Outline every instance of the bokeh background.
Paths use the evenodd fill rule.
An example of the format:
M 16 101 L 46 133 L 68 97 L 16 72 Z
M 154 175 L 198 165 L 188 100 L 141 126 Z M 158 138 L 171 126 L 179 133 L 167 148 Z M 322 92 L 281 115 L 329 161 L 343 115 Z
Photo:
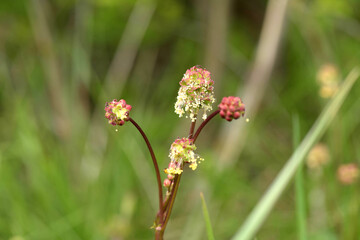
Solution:
M 143 127 L 153 145 L 161 170 L 167 166 L 169 147 L 175 138 L 187 136 L 190 123 L 188 119 L 181 119 L 173 112 L 180 80 L 186 69 L 199 64 L 210 71 L 215 82 L 216 106 L 223 96 L 236 95 L 241 97 L 247 106 L 247 123 L 245 118 L 229 123 L 217 117 L 207 126 L 197 142 L 198 152 L 205 160 L 196 171 L 185 170 L 166 235 L 166 239 L 206 239 L 199 193 L 204 193 L 217 239 L 229 239 L 235 233 L 293 151 L 292 136 L 292 115 L 298 114 L 303 137 L 350 70 L 360 63 L 360 2 L 356 0 L 259 0 L 251 1 L 205 0 L 186 1 L 174 0 L 1 0 L 0 8 L 0 238 L 15 240 L 65 239 L 69 240 L 92 239 L 153 239 L 153 231 L 149 229 L 157 211 L 157 194 L 156 181 L 149 154 L 141 136 L 131 124 L 116 128 L 109 125 L 104 117 L 104 103 L 121 97 L 134 107 L 130 115 Z M 321 141 L 325 146 L 319 155 L 327 158 L 308 163 L 305 167 L 306 201 L 309 239 L 360 239 L 359 182 L 342 186 L 337 177 L 337 168 L 344 163 L 360 163 L 360 84 L 356 83 L 337 117 Z M 257 239 L 297 239 L 294 205 L 294 189 L 291 183 L 259 232 Z

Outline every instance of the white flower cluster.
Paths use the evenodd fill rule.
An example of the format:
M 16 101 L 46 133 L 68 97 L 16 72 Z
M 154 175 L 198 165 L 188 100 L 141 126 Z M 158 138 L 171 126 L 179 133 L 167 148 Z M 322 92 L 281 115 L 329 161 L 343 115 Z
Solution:
M 183 78 L 180 82 L 180 88 L 178 92 L 177 101 L 175 104 L 175 112 L 181 117 L 187 113 L 186 117 L 190 117 L 192 121 L 196 120 L 199 110 L 202 109 L 204 110 L 203 119 L 207 118 L 206 112 L 212 110 L 212 105 L 215 101 L 214 97 L 213 86 L 214 83 L 210 76 L 210 72 L 204 69 L 194 66 L 186 71 Z

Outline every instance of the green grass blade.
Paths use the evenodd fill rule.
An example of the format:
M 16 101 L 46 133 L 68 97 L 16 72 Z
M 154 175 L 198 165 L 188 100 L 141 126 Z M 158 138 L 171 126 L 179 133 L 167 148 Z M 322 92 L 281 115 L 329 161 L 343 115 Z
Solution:
M 295 179 L 295 200 L 296 198 L 295 205 L 296 211 L 297 225 L 298 239 L 301 240 L 305 240 L 307 239 L 306 226 L 306 203 L 304 181 L 303 164 L 301 163 L 296 172 Z M 297 114 L 293 116 L 293 145 L 295 151 L 300 142 L 300 128 L 299 117 Z
M 209 240 L 215 240 L 212 227 L 206 203 L 204 198 L 203 193 L 200 193 L 200 195 L 202 202 L 202 208 L 205 221 L 207 235 Z
M 349 74 L 343 83 L 337 94 L 324 109 L 304 139 L 278 175 L 262 198 L 248 217 L 245 222 L 232 239 L 235 240 L 243 240 L 252 239 L 260 227 L 289 182 L 306 155 L 315 142 L 320 138 L 328 127 L 334 117 L 337 113 L 345 98 L 348 94 L 353 85 L 359 76 L 359 69 L 355 67 Z

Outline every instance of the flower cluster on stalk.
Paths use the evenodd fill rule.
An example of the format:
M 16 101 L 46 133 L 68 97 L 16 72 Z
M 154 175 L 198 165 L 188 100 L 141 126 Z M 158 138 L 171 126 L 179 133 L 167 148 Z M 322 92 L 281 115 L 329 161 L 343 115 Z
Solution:
M 230 97 L 224 97 L 218 107 L 219 107 L 220 112 L 220 116 L 228 121 L 232 121 L 233 119 L 237 119 L 241 116 L 244 116 L 245 112 L 245 107 L 244 103 L 242 103 L 241 99 L 238 97 L 228 96 Z
M 193 144 L 193 140 L 188 138 L 178 138 L 173 142 L 171 146 L 169 155 L 170 161 L 168 168 L 164 170 L 166 174 L 174 176 L 174 175 L 182 173 L 184 164 L 186 163 L 190 164 L 189 167 L 193 170 L 197 169 L 198 163 L 198 162 L 204 160 L 198 156 L 195 152 L 196 148 L 195 144 Z
M 107 102 L 105 105 L 105 116 L 108 120 L 108 122 L 112 125 L 118 125 L 122 126 L 125 122 L 129 120 L 129 113 L 133 106 L 126 104 L 126 101 L 122 99 L 118 101 L 115 99 L 111 102 Z
M 200 67 L 195 66 L 187 70 L 179 84 L 180 84 L 180 88 L 178 92 L 177 100 L 175 104 L 175 111 L 181 118 L 184 114 L 188 114 L 185 116 L 190 118 L 193 122 L 195 121 L 200 109 L 204 109 L 203 119 L 206 119 L 207 115 L 206 112 L 212 110 L 211 104 L 215 102 L 214 93 L 213 91 L 214 89 L 213 85 L 214 83 L 210 76 L 210 72 Z
M 168 188 L 171 186 L 172 181 L 176 175 L 182 174 L 184 165 L 187 163 L 192 170 L 196 169 L 200 161 L 204 160 L 195 153 L 196 147 L 192 139 L 186 138 L 177 138 L 172 144 L 170 148 L 169 159 L 170 157 L 170 162 L 168 166 L 164 171 L 167 175 L 167 177 L 164 181 L 163 185 Z

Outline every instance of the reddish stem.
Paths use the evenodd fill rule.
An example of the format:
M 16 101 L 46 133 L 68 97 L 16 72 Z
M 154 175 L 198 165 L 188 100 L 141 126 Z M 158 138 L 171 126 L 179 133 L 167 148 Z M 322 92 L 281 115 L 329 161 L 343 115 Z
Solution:
M 167 208 L 166 206 L 165 217 L 164 215 L 165 218 L 160 230 L 161 234 L 160 235 L 163 236 L 165 230 L 171 214 L 174 203 L 179 185 L 181 177 L 181 174 L 175 177 L 174 182 L 173 188 L 169 197 L 170 201 L 165 204 L 168 204 Z M 196 123 L 196 121 L 195 121 L 191 123 L 189 134 L 189 139 L 192 139 L 193 136 Z M 159 235 L 159 233 L 156 233 L 156 237 L 160 236 Z
M 163 221 L 163 200 L 162 185 L 161 180 L 160 173 L 155 155 L 151 145 L 146 135 L 139 125 L 131 118 L 129 118 L 129 120 L 138 130 L 144 139 L 148 148 L 152 159 L 156 174 L 158 188 L 159 198 L 159 211 L 160 225 Z
M 161 227 L 161 231 L 163 235 L 171 213 L 177 192 L 179 185 L 181 177 L 181 173 L 180 175 L 176 175 L 175 179 L 174 180 L 174 185 L 171 193 L 169 205 L 165 214 L 165 219 L 162 226 Z
M 193 138 L 193 142 L 194 144 L 198 136 L 207 123 L 221 111 L 219 109 L 215 111 L 208 116 L 202 123 L 198 128 Z
M 170 194 L 169 199 L 167 199 L 166 206 L 166 210 L 164 209 L 165 213 L 164 214 L 164 220 L 162 226 L 161 224 L 161 229 L 157 230 L 156 229 L 155 238 L 156 240 L 163 239 L 163 235 L 170 217 L 176 196 L 180 181 L 181 177 L 181 175 L 177 175 L 174 180 L 174 183 L 173 188 Z M 193 139 L 194 144 L 198 136 L 207 123 L 220 112 L 220 110 L 216 110 L 205 119 L 199 127 L 194 136 L 194 131 L 196 123 L 196 121 L 192 122 L 190 127 L 189 138 L 189 139 Z M 160 216 L 161 220 L 159 221 L 163 220 Z
M 163 232 L 158 230 L 156 230 L 155 235 L 155 240 L 163 240 Z
M 165 199 L 163 203 L 163 212 L 165 212 L 168 206 L 171 195 L 171 192 Z
M 196 119 L 195 121 L 193 121 L 190 127 L 189 137 L 187 138 L 192 139 L 195 127 L 196 123 Z

